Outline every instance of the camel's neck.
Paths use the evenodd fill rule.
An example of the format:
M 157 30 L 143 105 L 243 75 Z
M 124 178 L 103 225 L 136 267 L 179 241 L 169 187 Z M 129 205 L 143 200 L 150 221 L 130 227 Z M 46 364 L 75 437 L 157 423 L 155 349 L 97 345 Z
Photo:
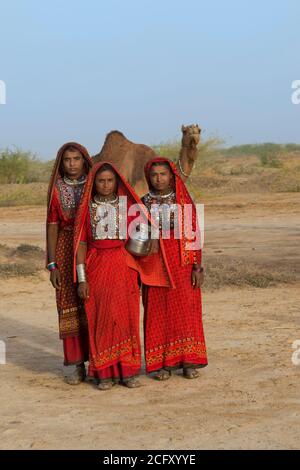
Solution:
M 186 145 L 182 144 L 180 152 L 181 161 L 184 162 L 188 162 L 192 167 L 197 157 L 197 149 L 196 145 Z
M 196 159 L 197 157 L 197 149 L 196 145 L 190 146 L 192 145 L 184 145 L 184 142 L 181 147 L 180 153 L 179 156 L 179 163 L 177 165 L 181 174 L 182 179 L 185 181 L 191 173 Z

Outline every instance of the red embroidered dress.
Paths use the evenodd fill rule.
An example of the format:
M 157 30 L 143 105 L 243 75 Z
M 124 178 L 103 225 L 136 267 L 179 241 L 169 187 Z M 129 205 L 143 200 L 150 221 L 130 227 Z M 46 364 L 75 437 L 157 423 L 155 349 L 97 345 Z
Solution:
M 92 193 L 95 175 L 105 162 L 102 162 L 94 166 L 87 183 L 82 204 L 76 218 L 75 229 L 75 254 L 80 243 L 87 243 L 86 274 L 90 290 L 89 297 L 85 302 L 85 309 L 88 321 L 89 339 L 89 375 L 98 378 L 102 381 L 109 380 L 119 381 L 133 377 L 139 374 L 141 363 L 141 354 L 139 328 L 139 306 L 140 300 L 138 282 L 138 270 L 140 273 L 144 270 L 138 266 L 140 260 L 134 260 L 124 247 L 126 240 L 121 238 L 119 231 L 120 225 L 120 217 L 117 210 L 119 196 L 127 196 L 127 204 L 128 208 L 133 204 L 139 204 L 147 217 L 140 200 L 129 185 L 111 164 L 118 177 L 118 195 L 115 202 L 116 216 L 114 220 L 116 228 L 115 234 L 111 239 L 103 233 L 99 235 L 98 225 L 101 221 L 96 200 Z M 157 263 L 152 263 L 146 270 L 147 281 L 160 285 L 162 280 L 157 273 L 162 264 L 156 256 Z
M 188 250 L 186 244 L 189 239 L 185 236 L 178 240 L 174 235 L 173 221 L 174 215 L 171 210 L 170 238 L 163 240 L 168 266 L 176 288 L 145 286 L 143 295 L 145 322 L 145 349 L 146 369 L 149 373 L 163 368 L 167 369 L 187 367 L 203 367 L 207 365 L 207 355 L 202 320 L 202 313 L 201 290 L 193 288 L 191 281 L 193 263 L 201 264 L 201 250 Z M 175 184 L 174 191 L 166 198 L 159 198 L 151 192 L 144 196 L 142 200 L 150 212 L 152 204 L 160 205 L 165 204 L 169 205 L 176 204 L 181 208 L 186 204 L 192 205 L 192 223 L 194 228 L 196 223 L 196 210 L 193 202 L 173 163 L 167 159 L 159 157 L 148 162 L 145 168 L 146 178 L 151 189 L 149 173 L 153 163 L 168 163 L 175 178 Z M 183 235 L 182 225 L 180 230 Z
M 73 279 L 73 244 L 75 215 L 78 208 L 86 179 L 86 174 L 78 181 L 78 184 L 72 184 L 60 174 L 61 163 L 64 152 L 70 147 L 75 147 L 83 156 L 86 162 L 86 170 L 90 169 L 92 162 L 87 151 L 84 147 L 76 143 L 71 142 L 62 146 L 57 155 L 49 186 L 48 195 L 47 225 L 56 223 L 59 227 L 56 249 L 56 260 L 61 278 L 61 289 L 56 291 L 56 298 L 59 321 L 59 331 L 60 337 L 63 341 L 64 351 L 64 364 L 67 365 L 80 363 L 87 359 L 88 353 L 87 329 L 86 318 L 83 304 L 77 295 L 77 287 Z

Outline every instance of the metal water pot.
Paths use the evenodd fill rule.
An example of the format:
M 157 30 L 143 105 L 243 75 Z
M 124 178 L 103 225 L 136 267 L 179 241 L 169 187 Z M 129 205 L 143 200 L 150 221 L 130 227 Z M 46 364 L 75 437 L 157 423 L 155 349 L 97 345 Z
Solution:
M 148 255 L 151 248 L 151 241 L 149 229 L 148 225 L 144 224 L 140 224 L 140 231 L 136 232 L 133 236 L 128 239 L 125 245 L 126 250 L 130 253 L 135 256 L 140 256 L 140 257 Z

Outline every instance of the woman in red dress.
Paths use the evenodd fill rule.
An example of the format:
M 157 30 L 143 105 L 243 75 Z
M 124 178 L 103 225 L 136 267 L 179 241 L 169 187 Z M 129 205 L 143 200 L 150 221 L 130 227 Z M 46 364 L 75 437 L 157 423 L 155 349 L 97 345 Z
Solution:
M 147 219 L 147 213 L 138 197 L 116 169 L 110 163 L 102 162 L 93 167 L 89 177 L 82 203 L 78 212 L 75 225 L 75 239 L 74 243 L 79 286 L 78 291 L 80 297 L 84 299 L 89 331 L 89 376 L 97 378 L 99 390 L 110 390 L 114 384 L 119 382 L 130 388 L 140 387 L 140 383 L 137 379 L 141 365 L 141 354 L 139 328 L 139 304 L 140 300 L 138 280 L 138 272 L 143 276 L 143 270 L 149 283 L 161 285 L 158 273 L 157 265 L 163 266 L 161 262 L 156 264 L 150 260 L 150 269 L 148 264 L 132 257 L 125 248 L 128 231 L 128 224 L 133 221 L 134 217 L 126 219 L 128 212 L 120 213 L 121 202 L 120 197 L 125 195 L 128 211 L 133 204 L 140 204 L 140 210 Z M 148 265 L 145 270 L 141 264 Z M 162 279 L 166 273 L 161 273 Z
M 145 287 L 143 296 L 145 315 L 145 355 L 147 373 L 156 372 L 155 378 L 159 380 L 167 380 L 170 376 L 172 370 L 182 368 L 184 377 L 189 378 L 198 378 L 198 368 L 207 366 L 207 356 L 202 321 L 201 291 L 200 287 L 203 281 L 203 269 L 201 265 L 201 249 L 188 249 L 189 238 L 184 231 L 184 224 L 172 208 L 176 207 L 183 210 L 185 204 L 189 204 L 191 209 L 191 223 L 193 231 L 198 230 L 197 225 L 196 208 L 173 163 L 165 158 L 158 157 L 148 162 L 144 170 L 150 191 L 142 199 L 148 210 L 155 207 L 161 235 L 162 223 L 162 207 L 168 208 L 169 228 L 165 234 L 163 242 L 168 265 L 175 288 L 161 287 Z M 178 223 L 180 238 L 175 235 L 175 222 Z
M 63 341 L 64 355 L 64 366 L 77 365 L 72 373 L 65 376 L 65 381 L 72 385 L 78 384 L 85 379 L 85 369 L 84 362 L 88 357 L 87 324 L 83 304 L 77 294 L 77 288 L 73 280 L 73 245 L 75 216 L 92 162 L 86 149 L 81 144 L 70 142 L 63 145 L 59 150 L 55 162 L 48 189 L 47 220 L 47 267 L 50 272 L 50 279 L 53 286 L 56 290 L 56 298 L 59 321 L 59 329 L 60 337 Z

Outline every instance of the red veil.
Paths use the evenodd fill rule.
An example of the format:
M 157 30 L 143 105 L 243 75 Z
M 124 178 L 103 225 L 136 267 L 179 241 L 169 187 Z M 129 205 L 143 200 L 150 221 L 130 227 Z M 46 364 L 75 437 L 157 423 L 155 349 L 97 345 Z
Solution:
M 149 187 L 151 190 L 150 172 L 151 166 L 155 163 L 161 163 L 168 164 L 174 176 L 175 181 L 176 203 L 181 207 L 182 215 L 184 214 L 184 205 L 188 204 L 191 205 L 192 211 L 192 220 L 188 220 L 187 227 L 193 234 L 186 233 L 184 229 L 184 215 L 182 217 L 182 222 L 180 225 L 181 234 L 180 241 L 180 249 L 181 265 L 197 264 L 201 264 L 201 250 L 190 250 L 187 245 L 195 240 L 195 233 L 197 233 L 197 239 L 200 240 L 200 232 L 197 217 L 196 207 L 187 189 L 180 176 L 174 163 L 170 160 L 164 157 L 156 157 L 145 164 L 145 176 Z
M 68 142 L 63 145 L 58 151 L 52 172 L 50 179 L 48 188 L 47 207 L 47 211 L 49 211 L 50 206 L 52 198 L 53 192 L 58 176 L 61 176 L 59 172 L 63 154 L 69 147 L 73 147 L 77 149 L 83 156 L 86 162 L 88 167 L 91 168 L 93 164 L 92 160 L 86 148 L 80 144 L 75 142 Z
M 86 169 L 88 173 L 93 164 L 92 160 L 86 148 L 80 144 L 75 142 L 69 142 L 61 146 L 57 154 L 56 158 L 51 175 L 48 187 L 47 202 L 47 218 L 48 220 L 53 194 L 58 177 L 61 176 L 60 172 L 60 168 L 62 161 L 62 157 L 65 151 L 70 147 L 74 147 L 82 154 L 84 159 L 86 163 Z M 48 262 L 48 243 L 46 240 L 46 266 Z
M 150 220 L 148 212 L 138 196 L 126 180 L 120 173 L 118 169 L 110 162 L 100 162 L 95 164 L 89 174 L 85 187 L 82 199 L 76 215 L 74 231 L 74 280 L 76 280 L 76 255 L 84 226 L 89 210 L 89 202 L 91 199 L 95 176 L 104 164 L 109 164 L 117 174 L 119 179 L 117 192 L 119 196 L 127 196 L 127 208 L 129 209 L 132 204 L 140 204 L 140 214 L 144 216 L 146 220 Z M 147 285 L 169 287 L 173 287 L 173 283 L 171 274 L 167 265 L 163 244 L 164 243 L 160 242 L 160 248 L 158 253 L 141 258 L 133 257 L 130 253 L 126 252 L 126 261 L 128 266 L 139 272 L 142 282 Z

